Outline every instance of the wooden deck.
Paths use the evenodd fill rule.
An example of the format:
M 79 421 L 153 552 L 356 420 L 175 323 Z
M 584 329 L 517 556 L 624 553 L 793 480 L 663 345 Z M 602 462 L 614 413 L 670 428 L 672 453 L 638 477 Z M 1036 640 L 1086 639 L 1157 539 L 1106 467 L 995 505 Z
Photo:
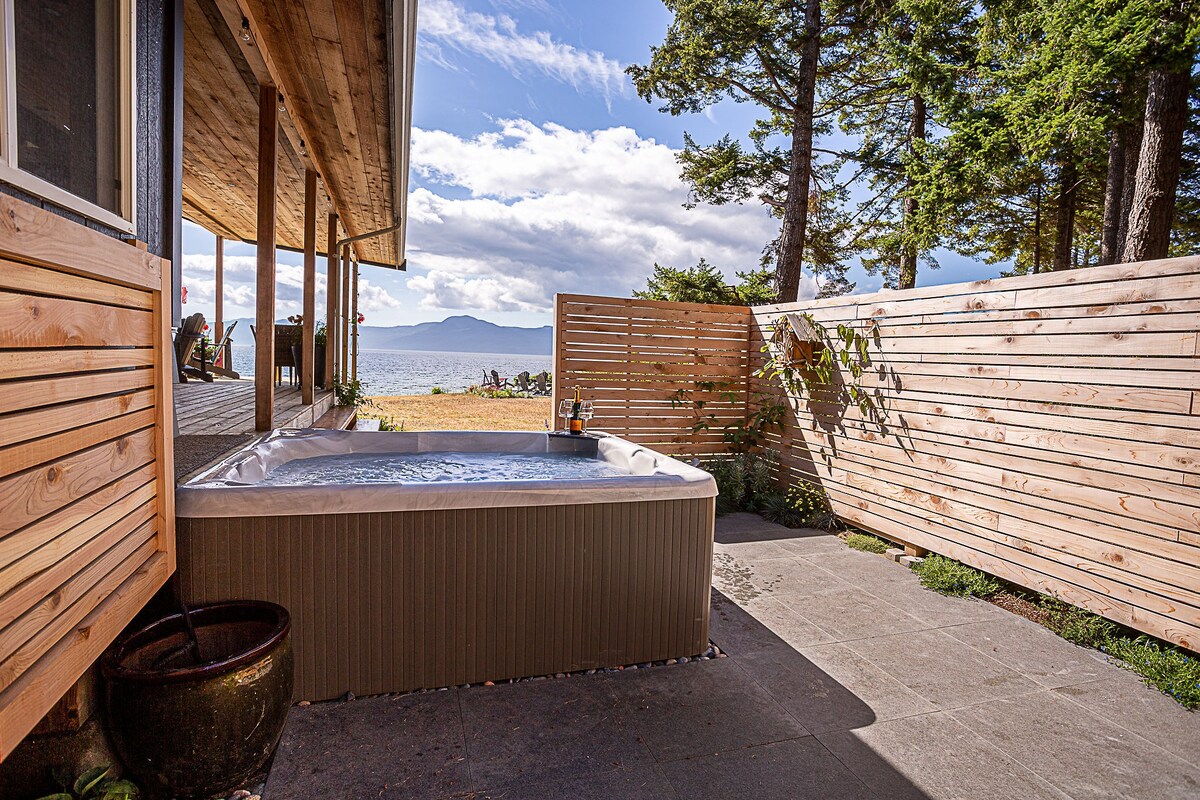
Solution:
M 179 435 L 228 434 L 251 434 L 255 432 L 254 380 L 229 380 L 210 383 L 194 382 L 174 385 L 175 407 Z M 276 386 L 273 428 L 309 427 L 332 406 L 333 396 L 331 391 L 316 389 L 314 405 L 308 406 L 302 404 L 299 386 Z

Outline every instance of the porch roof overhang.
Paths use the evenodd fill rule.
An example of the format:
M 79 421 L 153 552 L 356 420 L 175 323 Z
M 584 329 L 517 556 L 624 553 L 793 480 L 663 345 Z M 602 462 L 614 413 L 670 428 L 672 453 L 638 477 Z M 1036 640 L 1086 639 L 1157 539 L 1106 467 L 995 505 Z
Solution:
M 257 239 L 258 86 L 274 84 L 281 94 L 280 137 L 277 164 L 277 246 L 291 250 L 303 249 L 305 169 L 319 173 L 324 191 L 318 192 L 317 215 L 335 211 L 339 220 L 339 240 L 394 228 L 385 234 L 356 240 L 351 246 L 359 262 L 403 269 L 408 165 L 416 23 L 416 0 L 364 0 L 360 2 L 290 2 L 286 0 L 185 0 L 183 216 L 219 236 L 252 243 Z M 319 240 L 318 249 L 324 254 L 329 245 Z

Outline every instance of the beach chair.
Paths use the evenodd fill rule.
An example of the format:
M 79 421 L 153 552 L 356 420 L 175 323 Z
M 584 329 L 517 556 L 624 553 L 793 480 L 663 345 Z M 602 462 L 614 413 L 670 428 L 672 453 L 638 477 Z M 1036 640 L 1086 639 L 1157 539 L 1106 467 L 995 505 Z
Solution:
M 488 372 L 485 368 L 483 371 L 483 379 L 481 387 L 485 389 L 490 388 L 494 386 L 492 377 L 488 373 Z
M 506 388 L 509 386 L 509 382 L 507 378 L 502 379 L 496 370 L 491 370 L 491 376 L 492 380 L 491 387 L 498 389 Z
M 524 394 L 529 394 L 531 390 L 530 381 L 530 373 L 527 371 L 523 371 L 516 376 L 516 387 L 518 391 Z
M 535 394 L 539 396 L 547 396 L 551 394 L 551 390 L 549 386 L 549 376 L 546 371 L 542 371 L 536 378 L 536 385 Z
M 179 379 L 181 383 L 187 383 L 189 377 L 196 378 L 206 382 L 212 382 L 214 376 L 207 371 L 203 357 L 201 358 L 199 367 L 192 366 L 191 362 L 203 333 L 205 322 L 203 315 L 198 312 L 183 320 L 175 336 L 174 345 Z

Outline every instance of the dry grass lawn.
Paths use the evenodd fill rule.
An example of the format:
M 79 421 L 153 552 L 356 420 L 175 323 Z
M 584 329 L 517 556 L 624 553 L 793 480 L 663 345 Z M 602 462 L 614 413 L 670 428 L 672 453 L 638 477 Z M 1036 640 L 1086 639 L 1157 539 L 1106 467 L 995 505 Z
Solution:
M 544 423 L 554 424 L 550 398 L 510 398 L 488 399 L 468 394 L 443 394 L 439 395 L 385 396 L 370 398 L 378 408 L 361 409 L 359 417 L 391 419 L 396 428 L 408 431 L 438 430 L 544 430 Z

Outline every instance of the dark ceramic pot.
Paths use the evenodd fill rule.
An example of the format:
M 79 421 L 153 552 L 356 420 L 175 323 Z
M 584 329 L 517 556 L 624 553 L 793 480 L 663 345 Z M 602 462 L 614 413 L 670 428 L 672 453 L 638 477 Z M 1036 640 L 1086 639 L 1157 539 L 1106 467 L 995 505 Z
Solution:
M 110 733 L 118 754 L 139 786 L 152 797 L 202 798 L 237 788 L 266 767 L 279 742 L 290 704 L 293 686 L 293 661 L 289 638 L 290 618 L 283 606 L 257 601 L 232 601 L 195 608 L 191 614 L 205 663 L 194 667 L 189 657 L 175 657 L 165 667 L 156 664 L 165 653 L 179 650 L 187 641 L 182 614 L 171 615 L 138 631 L 115 646 L 103 660 L 102 669 L 106 682 Z
M 325 375 L 326 365 L 326 345 L 318 343 L 314 345 L 314 383 L 324 388 L 331 388 L 326 385 Z

